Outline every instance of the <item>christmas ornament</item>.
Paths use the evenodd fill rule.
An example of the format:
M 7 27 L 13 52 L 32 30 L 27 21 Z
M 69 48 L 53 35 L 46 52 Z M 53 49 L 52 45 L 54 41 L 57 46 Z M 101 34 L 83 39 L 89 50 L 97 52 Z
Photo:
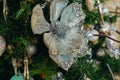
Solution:
M 89 11 L 92 11 L 94 9 L 95 1 L 96 0 L 86 0 L 86 4 Z
M 24 80 L 30 80 L 29 70 L 28 63 L 28 58 L 26 56 L 24 59 Z
M 0 36 L 0 56 L 3 54 L 6 48 L 6 42 L 3 36 Z
M 17 67 L 17 58 L 12 58 L 12 63 L 14 70 L 16 76 L 18 74 L 17 69 L 18 65 Z
M 23 78 L 25 77 L 22 75 L 22 74 L 20 75 L 15 75 L 9 80 L 27 80 Z M 34 80 L 31 76 L 30 80 Z
M 36 5 L 33 9 L 33 11 L 31 19 L 31 23 L 32 29 L 34 34 L 40 34 L 44 33 L 43 36 L 44 42 L 47 47 L 48 47 L 49 51 L 49 55 L 55 62 L 56 63 L 65 70 L 68 70 L 75 61 L 76 58 L 81 57 L 91 52 L 91 49 L 89 49 L 87 44 L 88 40 L 86 36 L 86 30 L 83 30 L 83 25 L 85 17 L 85 13 L 84 15 L 81 4 L 75 3 L 70 4 L 67 6 L 68 1 L 66 0 L 53 0 L 50 7 L 50 18 L 51 24 L 48 23 L 45 19 L 43 15 L 43 13 L 42 9 L 40 5 Z M 48 33 L 45 33 L 46 32 Z
M 12 58 L 12 64 L 14 69 L 15 75 L 21 75 L 20 69 L 23 65 L 22 62 L 24 61 L 20 58 Z
M 5 0 L 3 0 L 3 13 L 5 21 L 7 24 L 7 20 L 8 10 L 7 1 Z
M 27 47 L 26 50 L 27 54 L 32 56 L 33 55 L 36 53 L 37 49 L 35 45 L 31 45 Z

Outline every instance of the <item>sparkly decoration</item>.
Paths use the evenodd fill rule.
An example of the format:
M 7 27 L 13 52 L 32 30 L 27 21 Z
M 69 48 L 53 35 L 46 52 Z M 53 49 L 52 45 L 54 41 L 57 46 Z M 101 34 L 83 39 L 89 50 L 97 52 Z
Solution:
M 96 0 L 86 0 L 86 4 L 89 11 L 92 11 L 94 9 L 95 1 Z
M 40 5 L 36 5 L 33 9 L 32 17 L 31 19 L 32 29 L 34 34 L 40 34 L 44 33 L 43 36 L 44 42 L 47 47 L 48 47 L 49 51 L 49 55 L 55 63 L 56 63 L 62 68 L 67 71 L 72 65 L 78 57 L 81 57 L 86 55 L 87 54 L 91 53 L 91 49 L 89 49 L 87 44 L 88 40 L 86 36 L 86 30 L 83 30 L 83 25 L 85 17 L 85 13 L 84 15 L 81 4 L 75 3 L 69 4 L 67 7 L 68 1 L 69 0 L 54 0 L 51 2 L 50 11 L 50 18 L 51 24 L 48 24 L 48 23 L 45 19 L 43 15 L 42 7 Z M 36 18 L 36 21 L 34 21 L 34 18 Z M 48 31 L 47 32 L 47 33 L 44 32 Z
M 37 50 L 36 46 L 35 45 L 31 45 L 29 46 L 28 46 L 26 50 L 27 52 L 27 54 L 31 55 L 31 56 L 35 54 Z
M 0 56 L 3 54 L 6 48 L 6 43 L 5 39 L 1 36 L 0 37 Z

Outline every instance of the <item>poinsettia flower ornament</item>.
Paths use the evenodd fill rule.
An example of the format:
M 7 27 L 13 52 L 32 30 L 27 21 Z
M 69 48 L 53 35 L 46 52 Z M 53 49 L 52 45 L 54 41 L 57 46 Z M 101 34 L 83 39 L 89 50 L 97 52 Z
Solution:
M 85 15 L 82 9 L 82 8 L 81 4 L 75 3 L 69 4 L 67 7 L 68 1 L 69 0 L 54 0 L 51 2 L 50 9 L 50 19 L 51 23 L 48 23 L 45 19 L 42 8 L 41 7 L 38 3 L 33 9 L 31 20 L 31 24 L 32 30 L 34 34 L 43 34 L 43 37 L 45 45 L 48 47 L 49 51 L 49 55 L 54 62 L 58 64 L 58 66 L 59 66 L 65 70 L 68 70 L 72 65 L 75 62 L 76 58 L 81 57 L 86 55 L 86 54 L 91 52 L 91 49 L 89 49 L 87 44 L 88 40 L 86 36 L 86 30 L 83 30 L 83 25 L 85 17 Z

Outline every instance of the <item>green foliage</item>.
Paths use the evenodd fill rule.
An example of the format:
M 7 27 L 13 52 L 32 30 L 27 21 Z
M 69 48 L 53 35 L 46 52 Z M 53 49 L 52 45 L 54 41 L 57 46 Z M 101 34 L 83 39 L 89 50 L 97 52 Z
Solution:
M 35 59 L 34 59 L 34 64 L 31 66 L 31 71 L 30 71 L 31 76 L 38 75 L 42 76 L 42 74 L 45 74 L 46 75 L 45 80 L 50 80 L 56 73 L 57 72 L 57 65 L 50 58 L 43 56 L 42 54 L 38 54 L 37 56 L 34 57 Z M 36 59 L 37 58 L 37 59 Z
M 31 13 L 31 3 L 28 2 L 28 0 L 25 0 L 21 2 L 20 5 L 21 9 L 19 10 L 18 11 L 16 15 L 16 19 L 20 18 L 21 17 L 25 17 L 25 19 L 27 19 Z
M 76 63 L 72 68 L 71 66 L 71 69 L 66 73 L 65 78 L 66 76 L 66 80 L 76 80 L 81 79 L 79 80 L 84 80 L 83 77 L 85 75 L 86 75 L 92 80 L 97 80 L 95 79 L 100 80 L 111 80 L 112 78 L 112 77 L 107 66 L 107 64 L 110 64 L 110 66 L 113 72 L 119 72 L 120 62 L 120 60 L 116 60 L 115 58 L 111 58 L 109 55 L 105 55 L 107 56 L 100 58 L 99 56 L 99 61 L 98 61 L 95 59 L 89 59 L 89 56 L 88 55 L 86 56 L 78 59 L 77 65 Z

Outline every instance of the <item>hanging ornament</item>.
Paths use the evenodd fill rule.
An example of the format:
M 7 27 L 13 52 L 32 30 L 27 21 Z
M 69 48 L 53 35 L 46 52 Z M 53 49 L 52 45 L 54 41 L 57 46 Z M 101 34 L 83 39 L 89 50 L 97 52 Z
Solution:
M 86 0 L 86 4 L 89 11 L 92 11 L 94 9 L 95 1 L 96 0 Z
M 7 1 L 5 0 L 3 0 L 3 13 L 5 21 L 7 24 L 7 20 L 8 10 Z
M 17 58 L 12 58 L 12 63 L 14 70 L 15 75 L 17 75 L 18 74 L 17 69 L 18 65 L 17 67 Z
M 28 65 L 28 58 L 26 56 L 24 59 L 24 80 L 30 80 L 29 68 Z
M 6 42 L 3 36 L 0 36 L 0 56 L 3 54 L 6 48 Z
M 23 74 L 19 75 L 15 75 L 9 80 L 27 80 L 25 79 L 24 78 Z M 30 80 L 34 80 L 31 76 Z
M 15 74 L 10 80 L 34 80 L 31 76 L 30 78 L 28 66 L 28 61 L 27 57 L 25 57 L 24 62 L 24 74 L 25 75 L 21 74 L 20 70 L 17 69 L 23 66 L 22 62 L 23 60 L 19 58 L 18 59 L 16 58 L 12 58 L 12 64 L 14 68 Z
M 29 45 L 26 49 L 27 54 L 31 56 L 35 54 L 37 50 L 36 46 L 34 45 Z

